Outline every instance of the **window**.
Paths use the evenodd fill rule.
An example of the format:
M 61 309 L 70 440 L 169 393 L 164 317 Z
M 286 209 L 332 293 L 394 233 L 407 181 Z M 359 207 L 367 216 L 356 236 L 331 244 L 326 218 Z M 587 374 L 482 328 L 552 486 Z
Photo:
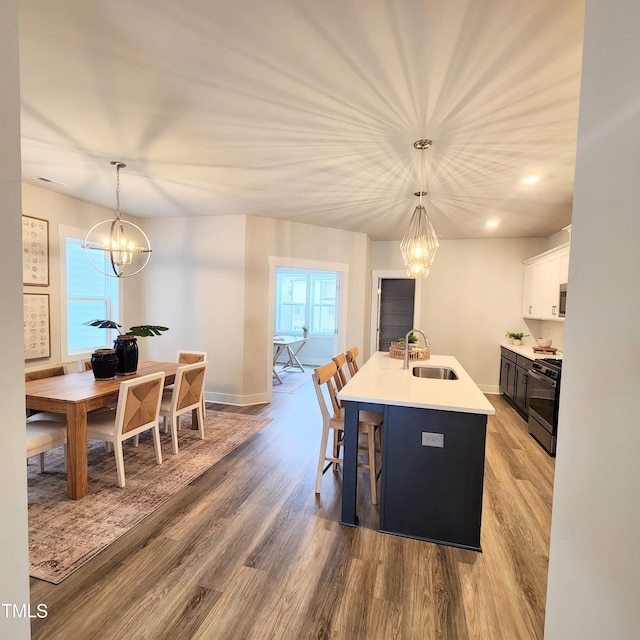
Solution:
M 63 320 L 62 334 L 67 337 L 62 347 L 63 355 L 66 349 L 66 359 L 88 353 L 96 348 L 112 346 L 110 331 L 84 325 L 85 322 L 95 319 L 110 319 L 118 321 L 119 315 L 119 283 L 117 279 L 108 277 L 96 270 L 86 259 L 82 245 L 84 234 L 79 230 L 60 227 L 60 246 L 64 254 L 61 258 L 61 299 L 67 303 L 62 302 Z
M 285 268 L 277 267 L 276 272 L 276 314 L 275 329 L 276 333 L 293 333 L 300 330 L 303 325 L 309 326 L 311 334 L 335 334 L 335 313 L 337 282 L 336 273 L 311 270 Z

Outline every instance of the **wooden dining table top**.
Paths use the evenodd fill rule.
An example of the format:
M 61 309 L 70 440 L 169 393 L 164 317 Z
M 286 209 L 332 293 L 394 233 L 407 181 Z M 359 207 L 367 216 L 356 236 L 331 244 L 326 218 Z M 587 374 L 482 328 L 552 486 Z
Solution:
M 61 401 L 67 403 L 77 403 L 118 393 L 121 382 L 161 371 L 165 372 L 165 384 L 171 384 L 175 380 L 176 370 L 179 365 L 175 362 L 140 361 L 136 374 L 121 376 L 107 380 L 96 380 L 91 370 L 25 382 L 26 402 L 28 408 L 38 408 L 29 406 L 30 399 L 35 401 L 47 399 Z

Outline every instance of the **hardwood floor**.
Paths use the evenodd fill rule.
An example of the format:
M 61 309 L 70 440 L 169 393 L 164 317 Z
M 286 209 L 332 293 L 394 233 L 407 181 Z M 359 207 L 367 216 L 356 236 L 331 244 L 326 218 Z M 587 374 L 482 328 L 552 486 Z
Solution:
M 322 421 L 311 383 L 293 394 L 274 394 L 272 405 L 247 408 L 211 405 L 207 408 L 269 416 L 274 420 L 263 430 L 183 490 L 160 509 L 58 586 L 31 579 L 31 604 L 46 603 L 49 617 L 32 621 L 33 639 L 207 639 L 344 639 L 461 640 L 468 639 L 507 640 L 543 638 L 543 630 L 554 462 L 528 435 L 525 423 L 500 396 L 487 396 L 497 409 L 488 426 L 482 533 L 483 554 L 382 534 L 375 530 L 378 510 L 370 504 L 365 472 L 359 481 L 361 528 L 339 526 L 340 474 L 327 471 L 319 498 L 314 495 L 314 479 Z

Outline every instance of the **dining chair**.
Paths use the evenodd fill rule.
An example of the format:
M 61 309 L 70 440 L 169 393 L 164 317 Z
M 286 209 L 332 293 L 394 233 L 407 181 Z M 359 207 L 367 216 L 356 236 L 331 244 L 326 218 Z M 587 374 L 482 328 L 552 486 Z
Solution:
M 87 437 L 113 444 L 119 487 L 125 487 L 124 461 L 122 443 L 126 440 L 137 436 L 145 431 L 152 430 L 157 465 L 162 463 L 159 428 L 159 414 L 165 375 L 163 371 L 125 381 L 120 384 L 117 406 L 115 411 L 89 414 L 87 420 Z
M 25 370 L 25 382 L 59 376 L 65 375 L 65 369 L 63 365 L 54 365 L 46 368 Z M 51 412 L 44 412 L 36 410 L 26 409 L 27 420 L 34 419 L 34 420 L 53 421 L 65 422 L 66 419 L 64 415 Z
M 179 364 L 192 364 L 198 362 L 206 362 L 207 358 L 208 352 L 204 351 L 197 351 L 179 350 L 177 356 L 177 360 Z
M 191 364 L 199 362 L 207 362 L 208 352 L 202 351 L 179 350 L 177 356 L 177 360 L 179 364 Z M 206 414 L 206 405 L 204 395 L 204 385 L 203 388 L 202 411 L 204 417 Z
M 344 426 L 344 419 L 343 410 L 337 397 L 337 388 L 335 382 L 337 371 L 336 363 L 332 361 L 315 369 L 312 377 L 322 417 L 323 424 L 316 479 L 315 493 L 319 495 L 323 475 L 331 466 L 335 468 L 343 462 L 339 454 L 339 449 L 343 446 Z M 359 411 L 358 431 L 360 435 L 364 434 L 367 440 L 366 449 L 368 453 L 368 458 L 366 462 L 358 463 L 358 466 L 369 470 L 371 498 L 373 504 L 377 504 L 377 479 L 379 472 L 376 457 L 375 435 L 380 426 L 379 415 L 368 411 Z M 338 446 L 334 446 L 331 456 L 327 455 L 327 447 L 331 429 L 334 434 L 334 441 Z M 329 396 L 330 408 L 327 404 L 325 393 Z
M 56 365 L 49 367 L 41 369 L 25 370 L 25 382 L 47 378 L 57 376 L 65 375 L 65 370 L 63 365 Z
M 347 363 L 351 376 L 353 376 L 357 373 L 359 369 L 356 358 L 359 354 L 359 351 L 357 347 L 353 347 L 347 351 L 345 355 Z
M 43 420 L 32 423 L 27 422 L 26 427 L 26 455 L 27 459 L 34 456 L 38 456 L 38 473 L 43 473 L 45 465 L 45 452 L 46 452 L 61 446 L 65 446 L 65 459 L 67 439 L 66 424 L 54 421 L 47 421 Z
M 170 428 L 172 439 L 173 453 L 178 454 L 178 432 L 180 417 L 184 414 L 195 410 L 197 419 L 200 438 L 204 441 L 204 421 L 203 402 L 204 382 L 208 363 L 204 361 L 177 367 L 175 382 L 172 389 L 166 389 L 163 394 L 159 413 L 164 422 L 165 432 Z

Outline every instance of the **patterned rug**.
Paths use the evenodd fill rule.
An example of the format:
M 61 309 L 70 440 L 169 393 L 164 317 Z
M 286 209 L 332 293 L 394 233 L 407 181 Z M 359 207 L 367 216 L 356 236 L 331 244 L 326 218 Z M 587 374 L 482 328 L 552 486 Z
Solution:
M 46 453 L 45 473 L 37 474 L 37 457 L 28 460 L 30 576 L 57 584 L 137 524 L 180 490 L 270 422 L 269 418 L 208 410 L 205 420 L 205 440 L 200 440 L 197 431 L 191 429 L 191 416 L 183 416 L 179 436 L 179 453 L 176 457 L 171 451 L 171 435 L 161 433 L 163 464 L 156 465 L 152 437 L 149 433 L 141 435 L 139 447 L 134 448 L 130 441 L 124 443 L 125 488 L 118 488 L 114 455 L 107 453 L 103 442 L 88 441 L 88 496 L 77 501 L 66 499 L 66 475 L 62 448 Z

